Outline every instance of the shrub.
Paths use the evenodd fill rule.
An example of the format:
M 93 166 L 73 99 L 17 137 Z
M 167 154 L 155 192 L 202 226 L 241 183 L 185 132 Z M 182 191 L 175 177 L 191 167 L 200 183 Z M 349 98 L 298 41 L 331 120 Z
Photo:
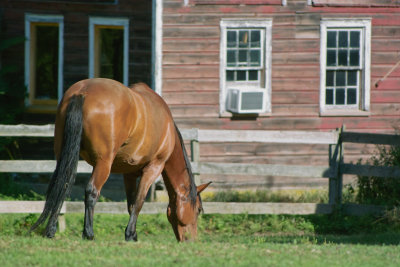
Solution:
M 357 185 L 358 189 L 356 198 L 359 203 L 383 205 L 387 205 L 391 206 L 395 205 L 399 205 L 400 187 L 400 178 L 390 177 L 385 178 L 369 176 L 358 176 L 357 181 Z M 378 149 L 378 155 L 372 157 L 367 163 L 377 166 L 400 166 L 400 146 L 380 146 Z

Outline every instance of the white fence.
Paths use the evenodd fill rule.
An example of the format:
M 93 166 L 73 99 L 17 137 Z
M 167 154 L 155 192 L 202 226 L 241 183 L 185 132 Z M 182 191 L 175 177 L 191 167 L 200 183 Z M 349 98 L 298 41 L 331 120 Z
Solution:
M 301 203 L 220 203 L 204 202 L 205 213 L 238 213 L 261 214 L 299 214 L 330 213 L 338 207 L 342 208 L 345 213 L 353 214 L 378 213 L 382 211 L 381 207 L 361 205 L 341 205 L 342 191 L 342 174 L 371 175 L 379 177 L 400 177 L 400 167 L 383 167 L 364 165 L 343 164 L 342 142 L 400 145 L 400 137 L 393 135 L 355 133 L 341 130 L 329 132 L 291 131 L 253 131 L 231 130 L 210 130 L 190 129 L 181 131 L 184 139 L 191 141 L 192 168 L 195 174 L 224 174 L 285 176 L 325 178 L 329 179 L 329 204 Z M 201 162 L 200 157 L 200 146 L 201 142 L 249 142 L 299 144 L 328 144 L 329 161 L 326 166 L 306 166 L 259 164 Z M 0 172 L 17 173 L 52 173 L 56 164 L 54 160 L 0 160 Z M 0 125 L 0 137 L 53 137 L 54 125 L 37 126 L 33 125 Z M 41 213 L 43 206 L 43 202 L 37 201 L 0 201 L 0 213 Z M 95 212 L 114 213 L 126 213 L 126 203 L 97 203 Z M 143 206 L 143 213 L 165 213 L 166 203 L 148 202 Z M 83 203 L 66 202 L 61 212 L 83 212 Z M 78 163 L 78 173 L 91 173 L 92 167 L 83 161 Z

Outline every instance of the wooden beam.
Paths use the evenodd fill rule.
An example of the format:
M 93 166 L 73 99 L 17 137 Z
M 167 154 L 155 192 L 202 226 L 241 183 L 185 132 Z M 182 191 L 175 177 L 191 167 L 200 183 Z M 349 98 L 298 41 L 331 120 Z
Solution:
M 308 166 L 286 165 L 255 164 L 235 163 L 223 163 L 201 162 L 192 162 L 191 164 L 194 173 L 207 174 L 229 174 L 260 175 L 265 176 L 269 175 L 282 176 L 305 177 L 328 178 L 331 174 L 331 169 L 327 166 Z M 0 172 L 11 173 L 52 173 L 56 166 L 56 160 L 0 160 Z M 84 161 L 78 161 L 78 173 L 92 173 L 92 167 Z
M 40 125 L 28 125 L 24 124 L 12 125 L 4 125 L 0 124 L 0 136 L 19 137 L 54 137 L 54 124 Z M 181 133 L 184 140 L 198 140 L 198 129 L 194 128 L 192 129 L 180 129 Z
M 213 174 L 236 175 L 250 175 L 273 176 L 285 176 L 298 177 L 329 178 L 331 175 L 332 177 L 331 170 L 328 166 L 308 166 L 286 165 L 255 164 L 235 163 L 230 163 L 192 162 L 192 168 L 195 173 L 206 174 Z
M 320 214 L 330 214 L 333 210 L 333 205 L 326 204 L 304 203 L 269 203 L 259 202 L 255 203 L 241 202 L 203 202 L 204 214 L 241 214 L 245 213 L 250 214 L 290 214 L 297 215 Z M 0 214 L 5 213 L 41 213 L 44 206 L 44 201 L 0 201 Z M 357 216 L 369 214 L 382 214 L 386 208 L 382 206 L 350 204 L 345 204 L 342 206 L 345 214 L 353 215 Z M 96 205 L 96 213 L 113 214 L 124 214 L 128 215 L 126 203 L 122 202 L 98 202 Z M 161 214 L 165 213 L 168 205 L 168 202 L 145 202 L 141 212 L 143 214 Z M 84 206 L 83 202 L 68 202 L 64 203 L 61 212 L 62 214 L 69 213 L 84 213 Z
M 56 165 L 56 160 L 0 160 L 0 172 L 11 173 L 53 173 L 55 169 Z M 78 173 L 91 173 L 93 168 L 89 164 L 84 161 L 78 161 Z
M 372 176 L 385 178 L 386 177 L 393 177 L 400 178 L 400 167 L 388 166 L 381 166 L 363 165 L 345 164 L 341 164 L 340 168 L 343 174 L 349 174 L 365 176 Z
M 0 125 L 0 136 L 16 136 L 20 137 L 24 136 L 39 137 L 53 137 L 54 135 L 54 124 L 42 125 L 32 125 L 21 124 L 17 125 Z
M 334 144 L 337 142 L 338 136 L 337 132 L 323 132 L 301 131 L 274 131 L 248 130 L 199 130 L 199 142 L 253 142 L 274 143 L 297 144 Z
M 369 133 L 346 132 L 345 132 L 342 132 L 340 137 L 342 142 L 357 143 L 364 143 L 382 145 L 396 145 L 400 146 L 400 136 L 398 135 L 381 134 Z
M 291 214 L 295 215 L 318 214 L 328 214 L 332 212 L 332 206 L 328 204 L 300 203 L 259 203 L 225 202 L 203 202 L 203 206 L 205 214 L 241 214 L 245 213 L 250 214 Z

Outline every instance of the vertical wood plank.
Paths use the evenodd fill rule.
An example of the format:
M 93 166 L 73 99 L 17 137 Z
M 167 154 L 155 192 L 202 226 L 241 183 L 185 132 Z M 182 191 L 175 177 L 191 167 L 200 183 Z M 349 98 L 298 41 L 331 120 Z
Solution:
M 60 214 L 58 218 L 58 228 L 60 233 L 64 232 L 66 229 L 66 223 L 65 214 Z
M 340 169 L 340 165 L 343 161 L 343 150 L 341 138 L 341 134 L 344 130 L 345 126 L 343 126 L 339 131 L 337 144 L 333 145 L 329 145 L 329 163 L 330 167 L 333 171 L 333 177 L 329 177 L 329 204 L 333 205 L 337 208 L 340 207 L 342 200 L 342 193 L 343 175 Z
M 191 140 L 191 158 L 192 162 L 199 162 L 200 160 L 200 148 L 199 141 L 197 140 Z M 195 182 L 198 186 L 201 183 L 200 178 L 200 177 L 199 173 L 194 173 Z

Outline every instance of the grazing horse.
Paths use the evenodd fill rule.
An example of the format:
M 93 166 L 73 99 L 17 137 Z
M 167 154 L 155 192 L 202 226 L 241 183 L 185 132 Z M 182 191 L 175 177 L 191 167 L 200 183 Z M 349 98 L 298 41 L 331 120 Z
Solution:
M 137 241 L 136 223 L 147 193 L 152 184 L 161 173 L 169 195 L 167 215 L 178 241 L 195 239 L 197 235 L 197 218 L 202 209 L 200 194 L 210 183 L 196 187 L 188 158 L 181 135 L 173 120 L 167 104 L 157 94 L 144 84 L 136 84 L 129 88 L 116 81 L 108 79 L 97 78 L 79 81 L 68 89 L 59 105 L 56 117 L 54 150 L 58 161 L 47 191 L 44 210 L 36 223 L 32 226 L 31 232 L 48 218 L 45 235 L 50 238 L 54 237 L 59 213 L 66 196 L 70 193 L 76 174 L 79 155 L 93 167 L 92 175 L 85 189 L 85 204 L 84 227 L 82 237 L 90 240 L 94 239 L 93 226 L 94 207 L 104 184 L 109 176 L 110 172 L 123 173 L 128 209 L 130 217 L 125 233 L 125 239 Z M 136 180 L 141 177 L 139 184 Z

